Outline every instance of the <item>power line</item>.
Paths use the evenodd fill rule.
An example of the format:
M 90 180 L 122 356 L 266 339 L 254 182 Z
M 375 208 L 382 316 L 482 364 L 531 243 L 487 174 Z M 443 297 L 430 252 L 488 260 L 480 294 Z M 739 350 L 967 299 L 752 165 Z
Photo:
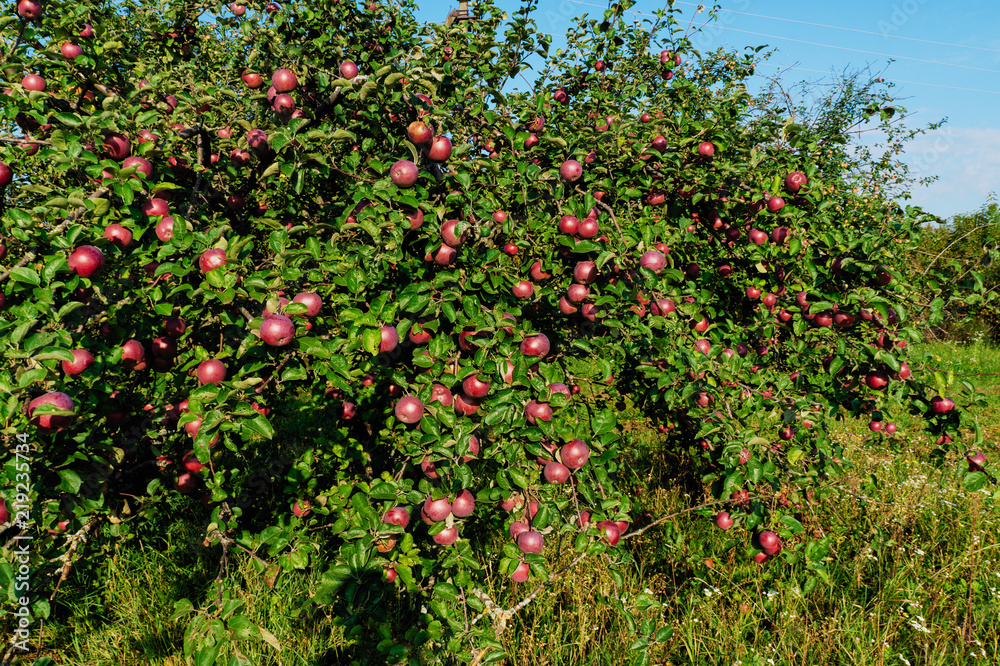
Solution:
M 978 70 L 993 73 L 1000 73 L 1000 70 L 992 70 L 968 66 L 880 53 L 829 45 L 741 30 L 724 26 L 714 26 L 723 29 L 775 39 L 781 39 L 816 46 L 845 50 L 897 59 L 913 60 L 924 63 Z M 893 82 L 898 83 L 977 93 L 992 94 L 1000 94 L 1000 91 L 976 89 L 923 82 L 911 81 L 892 78 Z M 773 18 L 777 20 L 784 20 L 818 26 L 861 32 L 868 32 L 858 30 L 792 20 L 738 12 L 731 10 L 723 10 L 763 18 Z M 900 37 L 902 39 L 907 39 L 942 45 L 991 51 L 995 50 L 976 47 L 963 47 L 959 45 Z M 603 6 L 579 0 L 564 0 L 570 3 L 598 8 L 607 8 Z M 785 67 L 783 68 L 822 74 L 828 74 L 831 72 L 797 67 Z M 632 10 L 626 10 L 633 14 L 653 17 L 654 15 Z M 758 62 L 758 66 L 763 65 L 780 69 L 784 66 Z M 694 6 L 704 6 L 683 2 L 676 3 Z M 566 38 L 562 35 L 550 34 L 549 37 L 559 37 Z
M 877 32 L 792 19 L 763 15 L 723 8 L 719 11 L 740 15 L 771 20 L 780 21 L 857 33 L 928 44 L 984 51 L 992 53 L 1000 53 L 1000 49 L 996 49 L 928 40 L 897 35 L 893 35 Z M 570 3 L 599 8 L 608 9 L 604 6 L 577 0 L 564 0 Z M 675 4 L 699 8 L 705 8 L 704 4 L 685 2 L 678 0 Z M 640 16 L 654 17 L 655 15 L 633 10 L 626 11 Z
M 884 33 L 804 21 L 792 19 L 755 14 L 728 9 L 720 9 L 724 12 L 765 19 L 795 23 L 805 25 L 853 32 L 890 38 L 929 44 L 978 50 L 994 53 L 1000 53 L 1000 49 L 995 49 L 927 40 L 896 35 L 889 35 Z M 694 7 L 703 6 L 694 3 L 684 2 L 675 3 Z M 576 0 L 565 0 L 579 4 L 585 4 Z
M 722 26 L 715 26 L 716 28 L 738 32 L 771 39 L 776 39 L 804 44 L 814 46 L 836 49 L 895 59 L 909 60 L 929 64 L 966 69 L 991 73 L 1000 74 L 1000 70 L 995 70 L 964 65 L 896 55 L 825 44 L 772 35 Z
M 974 89 L 921 82 L 909 81 L 891 78 L 892 82 L 948 89 L 953 90 L 1000 95 L 1000 91 Z M 823 74 L 829 74 L 832 72 L 791 66 L 787 67 L 768 63 L 758 63 L 757 66 L 764 66 L 782 69 L 788 69 Z
M 929 64 L 1000 74 L 1000 70 L 995 70 L 977 67 L 904 56 L 869 51 L 819 43 L 744 30 L 715 24 L 711 27 L 767 38 L 794 42 L 814 46 L 836 49 L 901 60 L 909 60 Z M 599 8 L 603 6 L 579 0 L 564 0 L 570 3 Z M 815 24 L 799 21 L 792 21 L 806 24 L 860 32 L 868 32 L 847 28 L 839 28 L 835 26 L 826 26 L 822 24 Z M 734 13 L 777 20 L 793 20 L 738 12 Z M 628 12 L 638 15 L 653 17 L 654 15 L 627 9 Z M 964 47 L 957 45 L 935 42 L 927 42 L 964 48 L 974 48 L 979 49 L 981 47 Z M 704 5 L 682 2 L 676 3 L 697 7 L 704 7 Z M 987 51 L 1000 53 L 1000 50 L 988 49 L 981 49 Z M 877 35 L 881 33 L 869 33 Z

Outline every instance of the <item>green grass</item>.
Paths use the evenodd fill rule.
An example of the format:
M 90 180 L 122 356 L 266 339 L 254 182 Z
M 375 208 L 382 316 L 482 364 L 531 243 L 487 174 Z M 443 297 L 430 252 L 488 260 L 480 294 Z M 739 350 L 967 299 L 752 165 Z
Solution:
M 1000 663 L 1000 515 L 995 486 L 971 493 L 962 489 L 964 461 L 954 456 L 937 469 L 922 461 L 933 443 L 902 418 L 902 446 L 888 447 L 867 436 L 866 423 L 846 420 L 837 431 L 856 467 L 840 484 L 844 492 L 804 506 L 806 534 L 840 534 L 827 561 L 828 580 L 805 592 L 809 573 L 802 564 L 774 560 L 762 566 L 749 561 L 744 545 L 727 548 L 730 538 L 744 543 L 748 535 L 737 526 L 724 534 L 708 520 L 689 512 L 624 543 L 617 564 L 604 556 L 586 559 L 513 617 L 501 637 L 512 664 L 633 664 L 630 648 L 645 620 L 648 628 L 672 627 L 673 634 L 650 650 L 651 664 L 736 666 L 815 664 L 897 665 L 906 664 L 990 665 Z M 122 541 L 99 537 L 87 545 L 88 568 L 80 565 L 59 593 L 60 610 L 45 629 L 45 642 L 59 665 L 146 664 L 180 666 L 185 619 L 171 620 L 173 601 L 184 596 L 208 605 L 218 594 L 219 548 L 197 549 L 183 533 L 173 542 Z M 281 652 L 260 641 L 240 643 L 241 652 L 255 665 L 344 664 L 351 649 L 334 617 L 299 610 L 315 584 L 315 573 L 281 574 L 272 590 L 241 553 L 231 553 L 223 585 L 228 597 L 245 602 L 244 614 L 278 638 Z M 938 369 L 967 375 L 991 400 L 980 419 L 986 433 L 1000 433 L 1000 349 L 978 344 L 966 346 L 930 345 L 926 348 Z M 651 430 L 629 429 L 638 456 L 635 471 L 646 483 L 638 511 L 655 517 L 688 508 L 698 489 L 658 483 L 672 468 Z M 532 589 L 493 575 L 488 580 L 487 593 L 503 607 L 511 607 Z M 550 547 L 546 554 L 552 570 L 571 561 L 573 554 Z M 984 451 L 995 466 L 1000 450 L 990 438 Z M 631 627 L 624 611 L 631 611 L 637 625 Z
M 947 343 L 936 343 L 923 345 L 922 350 L 928 354 L 928 369 L 955 373 L 957 378 L 961 376 L 981 390 L 986 391 L 1000 385 L 1000 348 L 980 341 L 963 345 Z

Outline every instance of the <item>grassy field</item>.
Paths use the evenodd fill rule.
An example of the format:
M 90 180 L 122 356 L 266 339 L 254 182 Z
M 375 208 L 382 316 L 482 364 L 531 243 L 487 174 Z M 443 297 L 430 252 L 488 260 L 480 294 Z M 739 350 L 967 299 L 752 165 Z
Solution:
M 937 469 L 922 461 L 931 443 L 925 434 L 910 434 L 894 449 L 873 443 L 864 424 L 846 420 L 838 430 L 856 466 L 839 495 L 814 503 L 809 529 L 845 535 L 834 543 L 828 562 L 828 579 L 807 592 L 805 568 L 778 560 L 762 566 L 749 561 L 742 547 L 727 548 L 728 536 L 705 519 L 689 512 L 622 544 L 628 556 L 616 563 L 600 558 L 584 560 L 514 617 L 501 636 L 512 664 L 634 664 L 638 652 L 630 649 L 642 630 L 663 630 L 649 653 L 650 663 L 740 666 L 840 664 L 991 665 L 1000 663 L 1000 515 L 995 485 L 973 493 L 962 490 L 965 462 L 956 457 Z M 46 625 L 45 641 L 59 665 L 148 664 L 179 665 L 185 620 L 170 619 L 174 600 L 180 597 L 208 600 L 216 596 L 217 551 L 172 548 L 170 539 L 189 544 L 188 535 L 173 532 L 166 542 L 94 540 L 89 546 L 95 580 L 71 582 L 60 597 L 69 608 L 68 618 Z M 232 556 L 225 586 L 232 598 L 246 602 L 245 614 L 273 634 L 282 647 L 280 654 L 264 642 L 240 644 L 245 657 L 253 664 L 303 665 L 345 663 L 349 652 L 334 617 L 300 614 L 301 600 L 310 594 L 311 576 L 282 575 L 271 590 L 240 556 Z M 994 467 L 1000 455 L 1000 350 L 980 344 L 963 346 L 931 345 L 928 365 L 965 375 L 991 398 L 980 422 L 987 437 L 984 451 Z M 683 510 L 693 502 L 681 489 L 649 486 L 641 496 L 643 511 L 656 516 Z M 634 433 L 637 467 L 656 479 L 664 462 L 649 430 Z M 503 607 L 513 606 L 531 587 L 515 588 L 499 576 L 490 580 L 489 594 Z M 571 560 L 571 554 L 547 553 L 554 568 Z M 704 558 L 692 544 L 708 543 L 712 557 Z

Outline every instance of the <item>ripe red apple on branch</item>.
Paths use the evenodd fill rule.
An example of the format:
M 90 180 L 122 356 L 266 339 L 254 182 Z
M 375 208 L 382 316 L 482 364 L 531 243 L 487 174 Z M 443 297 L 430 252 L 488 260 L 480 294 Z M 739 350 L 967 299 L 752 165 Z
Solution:
M 837 477 L 840 452 L 827 433 L 827 414 L 877 398 L 865 421 L 891 436 L 889 414 L 926 411 L 927 430 L 953 454 L 971 416 L 933 393 L 906 364 L 920 331 L 906 303 L 923 303 L 925 284 L 950 284 L 944 271 L 917 276 L 920 225 L 885 192 L 897 171 L 820 137 L 813 122 L 800 123 L 793 152 L 767 148 L 788 135 L 775 102 L 755 93 L 724 110 L 717 95 L 687 94 L 709 78 L 722 90 L 747 90 L 747 68 L 707 51 L 681 67 L 682 29 L 670 15 L 641 29 L 618 19 L 569 27 L 587 55 L 553 63 L 545 79 L 533 82 L 512 49 L 485 48 L 507 29 L 536 42 L 537 11 L 430 32 L 414 27 L 409 0 L 339 3 L 336 22 L 303 4 L 216 7 L 218 23 L 172 13 L 165 28 L 162 6 L 136 0 L 127 35 L 86 0 L 68 18 L 23 0 L 11 25 L 27 37 L 4 51 L 12 92 L 2 98 L 13 129 L 0 172 L 9 256 L 2 267 L 5 327 L 0 334 L 24 400 L 61 389 L 81 398 L 53 450 L 72 447 L 80 457 L 56 465 L 60 473 L 90 474 L 83 462 L 104 455 L 95 444 L 126 439 L 138 413 L 148 414 L 159 434 L 129 447 L 120 482 L 88 486 L 87 512 L 60 499 L 57 477 L 38 485 L 42 512 L 73 510 L 76 525 L 140 499 L 167 459 L 177 460 L 160 482 L 195 496 L 169 499 L 182 508 L 209 490 L 219 534 L 276 535 L 269 558 L 308 555 L 309 565 L 328 570 L 336 555 L 399 578 L 399 603 L 410 608 L 419 593 L 434 597 L 422 626 L 440 621 L 440 642 L 465 655 L 471 639 L 453 625 L 496 571 L 522 581 L 544 574 L 543 537 L 568 534 L 598 549 L 619 544 L 640 504 L 620 467 L 631 423 L 657 422 L 666 448 L 684 452 L 685 473 L 704 480 L 701 514 L 721 529 L 756 533 L 792 514 L 784 488 Z M 283 477 L 303 487 L 256 494 L 239 519 L 224 515 L 257 469 L 270 474 L 279 441 Z M 427 652 L 428 644 L 375 613 L 370 632 L 355 637 L 357 654 L 382 654 L 376 642 L 406 633 L 404 660 Z M 870 100 L 850 94 L 829 104 L 830 133 L 845 135 Z M 334 603 L 354 583 L 318 579 L 308 613 Z M 228 446 L 201 462 L 183 450 L 225 432 Z M 511 542 L 496 550 L 496 506 L 511 512 Z M 722 479 L 756 476 L 753 502 L 745 488 L 717 497 Z M 491 100 L 497 80 L 528 77 L 523 92 Z M 764 531 L 758 560 L 774 561 L 782 540 L 768 544 Z M 38 420 L 38 409 L 11 412 L 11 427 Z M 864 197 L 850 190 L 856 172 L 872 179 Z M 692 558 L 704 559 L 709 541 L 689 540 Z M 67 273 L 64 262 L 85 244 L 104 254 L 81 253 Z M 202 512 L 181 510 L 175 521 L 209 520 Z M 88 16 L 100 27 L 100 42 L 79 20 Z M 790 534 L 785 545 L 798 551 L 808 537 Z M 663 44 L 664 52 L 630 51 L 639 44 Z

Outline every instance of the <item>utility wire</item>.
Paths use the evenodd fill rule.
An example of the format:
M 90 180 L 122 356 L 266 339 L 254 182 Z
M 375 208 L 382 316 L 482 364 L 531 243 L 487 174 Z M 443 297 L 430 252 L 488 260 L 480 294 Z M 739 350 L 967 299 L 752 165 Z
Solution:
M 925 86 L 955 90 L 971 92 L 991 94 L 1000 94 L 1000 91 L 974 89 L 921 82 L 909 81 L 892 78 L 890 77 L 891 82 Z M 832 72 L 791 66 L 784 66 L 767 63 L 759 63 L 755 66 L 764 66 L 782 69 L 788 69 L 823 74 L 829 74 Z
M 814 46 L 837 49 L 895 59 L 909 60 L 929 64 L 973 70 L 990 73 L 1000 74 L 1000 70 L 995 70 L 970 66 L 896 55 L 825 44 L 749 31 L 723 26 L 713 26 L 720 29 L 733 31 L 771 39 L 776 39 L 804 44 Z
M 995 49 L 927 40 L 896 35 L 889 35 L 884 33 L 831 25 L 778 17 L 755 14 L 728 9 L 720 9 L 724 12 L 765 19 L 788 22 L 812 26 L 846 31 L 889 38 L 957 48 L 971 49 L 995 53 L 1000 53 L 1000 49 Z M 677 4 L 695 7 L 702 6 L 695 3 L 683 2 L 677 2 Z M 585 4 L 577 0 L 565 0 L 579 4 Z
M 869 51 L 812 42 L 797 39 L 759 33 L 714 24 L 711 27 L 775 39 L 790 41 L 816 46 L 852 51 L 896 59 L 912 60 L 925 63 L 976 70 L 992 73 L 1000 73 L 1000 70 L 994 70 L 963 65 Z M 993 53 L 1000 53 L 1000 49 L 992 49 L 981 47 L 969 46 L 891 35 L 857 29 L 768 16 L 725 9 L 720 10 L 726 12 L 759 18 L 797 23 L 807 25 L 888 37 L 924 43 L 960 48 L 965 48 L 985 51 Z M 578 0 L 564 0 L 569 3 L 598 8 L 608 8 L 603 6 Z M 655 15 L 628 9 L 627 12 L 642 16 L 654 17 Z M 678 4 L 704 8 L 704 4 L 677 2 Z

